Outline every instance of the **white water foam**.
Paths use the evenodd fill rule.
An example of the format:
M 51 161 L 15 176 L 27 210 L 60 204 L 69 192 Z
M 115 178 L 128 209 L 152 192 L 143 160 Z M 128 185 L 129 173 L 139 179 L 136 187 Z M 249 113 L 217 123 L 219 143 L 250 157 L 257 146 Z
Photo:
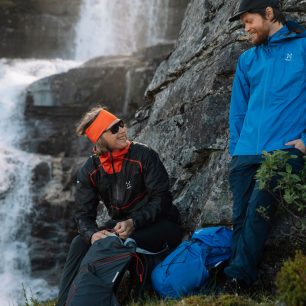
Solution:
M 129 54 L 141 48 L 150 46 L 165 42 L 170 42 L 165 39 L 168 22 L 169 0 L 83 0 L 80 19 L 76 28 L 75 51 L 75 58 L 78 60 L 86 60 L 98 56 L 124 54 Z
M 57 289 L 49 287 L 46 281 L 42 279 L 34 279 L 30 277 L 31 270 L 27 240 L 30 234 L 31 225 L 26 223 L 25 217 L 31 212 L 32 204 L 30 187 L 32 170 L 40 160 L 39 156 L 27 153 L 19 149 L 18 143 L 26 133 L 23 114 L 24 110 L 25 90 L 26 86 L 35 81 L 46 76 L 66 71 L 78 65 L 76 62 L 59 60 L 14 60 L 0 59 L 0 176 L 0 222 L 1 226 L 0 235 L 0 306 L 21 304 L 24 299 L 23 286 L 28 297 L 38 296 L 42 300 L 55 296 Z

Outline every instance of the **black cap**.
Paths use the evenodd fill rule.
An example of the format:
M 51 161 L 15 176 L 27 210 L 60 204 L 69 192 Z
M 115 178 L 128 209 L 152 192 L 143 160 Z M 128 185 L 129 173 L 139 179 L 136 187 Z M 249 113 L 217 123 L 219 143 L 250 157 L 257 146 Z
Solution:
M 247 12 L 258 9 L 265 9 L 266 7 L 279 8 L 279 1 L 277 0 L 242 0 L 240 4 L 238 12 L 237 12 L 228 20 L 231 22 L 239 19 L 241 15 Z

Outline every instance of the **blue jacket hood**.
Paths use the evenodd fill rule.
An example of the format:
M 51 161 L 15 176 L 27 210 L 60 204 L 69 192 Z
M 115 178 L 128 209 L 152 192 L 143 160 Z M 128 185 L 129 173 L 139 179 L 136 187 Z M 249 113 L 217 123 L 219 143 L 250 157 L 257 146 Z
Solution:
M 295 22 L 291 21 L 289 21 L 278 31 L 268 38 L 267 43 L 266 41 L 265 45 L 271 45 L 280 43 L 280 42 L 292 39 L 301 38 L 306 37 L 306 31 L 304 27 Z

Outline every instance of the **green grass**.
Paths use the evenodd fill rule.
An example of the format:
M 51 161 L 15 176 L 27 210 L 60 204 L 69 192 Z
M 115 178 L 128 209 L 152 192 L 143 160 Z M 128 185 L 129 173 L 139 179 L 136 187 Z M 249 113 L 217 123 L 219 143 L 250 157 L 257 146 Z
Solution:
M 29 300 L 28 299 L 24 305 L 25 306 L 55 306 L 56 304 L 56 300 L 52 300 L 41 302 L 35 299 L 31 298 Z
M 224 295 L 216 296 L 204 296 L 198 295 L 184 298 L 180 300 L 163 300 L 156 297 L 151 297 L 136 302 L 132 302 L 127 305 L 130 306 L 186 306 L 184 305 L 193 306 L 273 306 L 277 303 L 273 301 L 268 297 L 260 297 L 260 300 L 255 301 L 249 297 L 245 296 Z M 26 306 L 55 306 L 57 300 L 52 300 L 41 302 L 35 299 L 31 298 L 23 305 Z
M 192 296 L 184 298 L 178 301 L 174 300 L 166 300 L 152 299 L 148 301 L 141 301 L 132 303 L 128 306 L 182 306 L 186 305 L 191 306 L 260 306 L 273 306 L 276 304 L 268 298 L 265 298 L 261 301 L 255 301 L 250 298 L 246 296 L 223 295 L 217 296 L 204 296 L 198 295 L 196 296 Z

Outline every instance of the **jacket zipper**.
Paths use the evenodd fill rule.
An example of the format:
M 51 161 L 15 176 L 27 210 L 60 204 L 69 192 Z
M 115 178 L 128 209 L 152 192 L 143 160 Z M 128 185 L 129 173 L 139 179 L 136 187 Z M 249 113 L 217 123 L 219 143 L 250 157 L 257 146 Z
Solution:
M 262 121 L 262 114 L 265 108 L 266 102 L 267 90 L 267 86 L 268 88 L 269 84 L 266 80 L 270 73 L 270 65 L 268 65 L 265 80 L 264 95 L 262 103 L 261 114 L 260 119 L 260 123 L 258 127 L 257 143 L 256 150 L 256 154 L 261 156 L 262 152 L 259 152 L 259 146 L 260 134 L 261 130 L 260 128 Z M 270 58 L 270 50 L 269 41 L 266 50 L 264 47 L 264 49 L 268 55 L 268 61 Z
M 116 199 L 119 199 L 119 190 L 117 184 L 117 176 L 115 170 L 114 162 L 113 157 L 111 152 L 110 151 L 110 156 L 113 172 L 114 179 L 115 181 L 114 185 L 115 187 Z M 112 201 L 110 202 L 114 203 L 113 198 L 112 196 Z M 113 188 L 110 189 L 113 190 Z M 114 206 L 116 207 L 115 204 Z
M 113 174 L 115 174 L 115 170 L 113 158 L 111 151 L 110 153 L 110 157 L 113 171 Z

